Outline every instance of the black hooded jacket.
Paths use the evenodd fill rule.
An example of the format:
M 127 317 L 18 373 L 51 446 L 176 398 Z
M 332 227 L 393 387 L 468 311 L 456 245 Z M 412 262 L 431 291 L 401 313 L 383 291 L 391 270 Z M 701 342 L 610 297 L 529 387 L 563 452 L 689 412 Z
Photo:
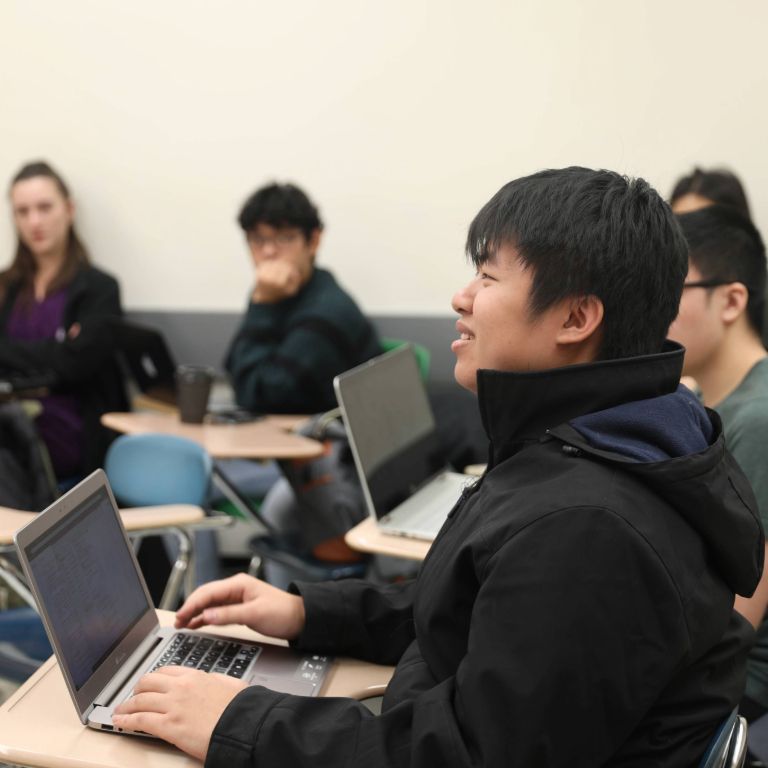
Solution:
M 751 626 L 732 609 L 734 593 L 752 594 L 762 570 L 763 536 L 750 487 L 724 446 L 719 420 L 678 385 L 683 352 L 678 346 L 657 355 L 523 374 L 481 371 L 478 376 L 479 405 L 491 443 L 488 471 L 457 505 L 432 546 L 415 583 L 382 587 L 355 581 L 296 586 L 304 597 L 308 623 L 297 645 L 397 665 L 380 716 L 372 716 L 357 702 L 341 699 L 309 699 L 250 688 L 236 696 L 216 726 L 206 766 L 384 766 L 533 768 L 537 766 L 695 766 L 718 725 L 741 698 Z

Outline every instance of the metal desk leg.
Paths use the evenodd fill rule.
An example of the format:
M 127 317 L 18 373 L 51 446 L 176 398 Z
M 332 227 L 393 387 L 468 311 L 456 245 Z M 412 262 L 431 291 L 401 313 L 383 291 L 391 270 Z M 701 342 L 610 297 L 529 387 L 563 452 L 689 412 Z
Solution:
M 4 580 L 22 599 L 36 611 L 38 610 L 35 600 L 33 596 L 27 587 L 24 575 L 18 567 L 8 559 L 0 555 L 0 579 Z
M 263 534 L 273 534 L 274 532 L 271 527 L 263 518 L 258 510 L 247 497 L 240 493 L 236 486 L 229 478 L 217 462 L 214 462 L 212 475 L 214 483 L 219 487 L 226 497 L 244 516 L 247 519 L 257 523 L 263 530 Z
M 158 607 L 167 610 L 175 610 L 183 588 L 186 597 L 194 588 L 194 551 L 191 534 L 183 528 L 172 528 L 169 532 L 176 536 L 179 546 L 179 551 L 173 566 L 167 583 Z

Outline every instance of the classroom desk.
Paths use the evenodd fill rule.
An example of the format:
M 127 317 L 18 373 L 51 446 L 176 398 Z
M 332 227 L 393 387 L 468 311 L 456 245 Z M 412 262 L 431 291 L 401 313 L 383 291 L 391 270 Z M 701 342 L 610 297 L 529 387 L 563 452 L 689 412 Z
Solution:
M 431 546 L 430 541 L 382 533 L 372 517 L 368 517 L 345 534 L 345 541 L 349 547 L 362 552 L 385 555 L 420 561 L 424 559 Z
M 159 433 L 180 436 L 194 441 L 203 446 L 213 459 L 230 459 L 234 458 L 260 460 L 271 459 L 311 459 L 322 455 L 325 449 L 322 443 L 291 432 L 308 417 L 290 415 L 268 416 L 256 421 L 237 424 L 217 424 L 213 423 L 189 424 L 181 422 L 177 412 L 148 412 L 112 412 L 104 414 L 100 419 L 103 425 L 116 431 L 128 434 Z M 248 498 L 243 495 L 218 463 L 214 461 L 213 479 L 228 499 L 249 519 L 257 523 L 261 530 L 272 533 L 271 527 L 260 515 L 258 510 Z
M 51 657 L 0 709 L 0 761 L 44 768 L 134 768 L 141 765 L 150 768 L 198 768 L 202 764 L 167 744 L 156 740 L 99 732 L 81 725 L 55 659 Z M 332 669 L 321 693 L 325 696 L 344 696 L 360 699 L 381 695 L 389 682 L 394 668 L 350 659 L 340 659 Z M 282 641 L 265 638 L 242 627 L 216 627 L 205 630 L 285 645 Z M 173 613 L 159 611 L 161 623 L 171 624 Z
M 148 412 L 105 413 L 100 419 L 103 425 L 118 432 L 129 434 L 160 433 L 185 437 L 203 446 L 214 459 L 236 458 L 251 459 L 309 459 L 321 455 L 324 449 L 321 443 L 288 431 L 306 417 L 292 416 L 268 416 L 257 421 L 240 424 L 183 424 L 175 413 Z
M 225 527 L 231 523 L 231 518 L 224 516 L 206 516 L 201 508 L 191 505 L 164 505 L 121 510 L 120 514 L 127 532 L 132 536 L 155 535 L 170 533 L 176 535 L 180 545 L 179 555 L 174 565 L 161 601 L 161 607 L 172 607 L 178 599 L 185 576 L 188 580 L 187 591 L 191 591 L 192 585 L 194 551 L 190 531 Z M 36 513 L 0 507 L 0 580 L 5 579 L 21 597 L 34 608 L 34 600 L 26 588 L 23 575 L 3 554 L 14 553 L 13 535 L 21 527 L 35 517 Z

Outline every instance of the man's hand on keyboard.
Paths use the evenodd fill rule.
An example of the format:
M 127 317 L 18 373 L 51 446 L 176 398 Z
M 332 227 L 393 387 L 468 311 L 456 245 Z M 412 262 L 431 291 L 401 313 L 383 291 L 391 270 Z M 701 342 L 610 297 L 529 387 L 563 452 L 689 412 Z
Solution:
M 305 615 L 303 598 L 286 592 L 248 575 L 240 574 L 227 579 L 207 583 L 194 591 L 177 612 L 175 623 L 177 629 L 183 628 L 196 629 L 205 625 L 243 624 L 268 636 L 293 640 L 304 630 Z
M 164 667 L 153 673 L 143 676 L 134 689 L 134 695 L 116 708 L 113 717 L 113 724 L 119 728 L 142 731 L 161 738 L 200 760 L 204 760 L 214 728 L 227 706 L 237 694 L 247 686 L 240 680 L 223 675 L 211 674 L 183 667 Z

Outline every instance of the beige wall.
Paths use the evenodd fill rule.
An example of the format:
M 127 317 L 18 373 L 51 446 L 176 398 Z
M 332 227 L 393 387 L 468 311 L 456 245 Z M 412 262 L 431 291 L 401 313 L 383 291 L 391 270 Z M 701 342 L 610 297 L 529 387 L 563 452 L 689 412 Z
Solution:
M 338 0 L 285 2 L 174 0 L 0 0 L 0 180 L 8 179 L 22 161 L 43 156 L 58 166 L 73 187 L 79 207 L 80 227 L 97 261 L 121 278 L 126 306 L 136 309 L 240 310 L 252 275 L 234 217 L 243 198 L 258 184 L 273 178 L 296 180 L 316 198 L 328 226 L 320 256 L 372 313 L 443 313 L 455 288 L 470 275 L 462 257 L 465 228 L 477 209 L 505 180 L 544 167 L 581 163 L 645 176 L 663 192 L 694 163 L 729 165 L 745 178 L 759 225 L 768 234 L 768 66 L 767 62 L 768 2 L 740 0 L 727 4 L 706 0 L 491 0 L 460 3 L 447 0 Z M 13 239 L 6 205 L 0 229 L 0 250 L 9 256 Z

